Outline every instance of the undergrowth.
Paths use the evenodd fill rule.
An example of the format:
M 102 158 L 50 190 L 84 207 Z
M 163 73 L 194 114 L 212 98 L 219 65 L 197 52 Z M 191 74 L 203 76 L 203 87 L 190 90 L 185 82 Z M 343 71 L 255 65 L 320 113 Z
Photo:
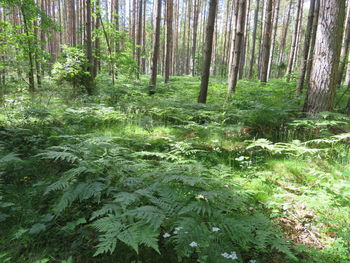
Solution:
M 98 78 L 99 94 L 93 97 L 75 96 L 67 99 L 65 88 L 42 90 L 34 101 L 27 96 L 16 97 L 13 93 L 6 93 L 0 116 L 0 208 L 1 262 L 236 262 L 348 262 L 350 238 L 349 129 L 349 116 L 338 113 L 323 112 L 310 121 L 300 113 L 301 99 L 294 96 L 294 83 L 275 80 L 263 86 L 256 82 L 241 81 L 232 103 L 224 105 L 225 84 L 222 80 L 213 78 L 210 86 L 207 105 L 199 105 L 195 103 L 199 82 L 195 77 L 174 77 L 168 85 L 158 86 L 155 95 L 148 95 L 147 79 L 137 83 L 121 78 L 113 88 L 105 75 Z M 47 87 L 53 86 L 50 79 L 45 79 Z

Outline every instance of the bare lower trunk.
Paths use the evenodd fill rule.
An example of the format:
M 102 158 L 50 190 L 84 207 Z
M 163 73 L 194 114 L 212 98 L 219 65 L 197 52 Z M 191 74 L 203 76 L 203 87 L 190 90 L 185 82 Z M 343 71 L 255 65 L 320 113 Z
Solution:
M 201 84 L 200 91 L 198 99 L 198 103 L 206 103 L 209 78 L 212 52 L 213 38 L 216 11 L 217 7 L 217 0 L 210 0 L 209 11 L 207 26 L 206 31 L 206 35 L 205 46 L 203 63 L 201 79 Z
M 333 107 L 338 74 L 337 74 L 340 57 L 342 35 L 345 12 L 345 0 L 320 0 L 320 19 L 316 38 L 315 59 L 311 74 L 310 82 L 310 86 L 308 90 L 308 95 L 305 104 L 305 109 L 309 117 L 312 117 L 316 114 L 323 111 L 331 111 Z

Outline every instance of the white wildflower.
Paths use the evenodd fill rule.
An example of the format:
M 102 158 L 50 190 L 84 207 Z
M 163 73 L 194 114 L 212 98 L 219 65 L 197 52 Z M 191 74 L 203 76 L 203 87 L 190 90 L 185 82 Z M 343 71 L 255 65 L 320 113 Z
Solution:
M 220 230 L 220 228 L 216 227 L 212 227 L 212 232 L 219 232 Z
M 197 247 L 198 245 L 198 243 L 194 241 L 190 243 L 189 246 L 193 247 Z
M 257 263 L 257 261 L 255 260 L 250 260 L 249 263 Z
M 167 238 L 171 236 L 169 233 L 164 233 L 163 238 Z
M 229 254 L 225 252 L 225 253 L 220 254 L 225 258 L 229 258 L 230 255 Z
M 232 258 L 230 259 L 234 260 L 238 259 L 236 252 L 231 252 L 231 255 L 230 253 L 229 258 Z
M 178 231 L 182 230 L 184 228 L 182 227 L 176 227 L 175 230 Z

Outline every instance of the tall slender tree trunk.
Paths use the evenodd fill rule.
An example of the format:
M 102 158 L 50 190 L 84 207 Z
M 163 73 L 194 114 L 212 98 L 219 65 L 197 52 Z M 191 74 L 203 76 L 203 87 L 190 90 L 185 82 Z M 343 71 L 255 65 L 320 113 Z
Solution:
M 136 50 L 136 55 L 137 63 L 138 67 L 136 76 L 138 80 L 141 69 L 141 50 L 142 32 L 142 15 L 143 7 L 142 9 L 143 1 L 144 0 L 139 0 L 138 9 L 139 13 L 138 14 L 138 27 L 137 31 Z
M 333 108 L 333 103 L 335 96 L 336 87 L 338 74 L 337 74 L 340 58 L 342 36 L 345 12 L 345 0 L 320 0 L 320 19 L 316 38 L 315 59 L 311 74 L 310 83 L 305 103 L 305 110 L 309 117 L 313 117 L 318 113 L 324 111 L 331 111 Z
M 201 0 L 194 0 L 194 15 L 193 26 L 193 30 L 192 49 L 192 76 L 195 76 L 196 70 L 196 57 L 197 39 L 198 20 L 199 17 L 200 1 Z
M 290 21 L 291 12 L 293 0 L 289 0 L 289 4 L 288 8 L 287 17 L 285 20 L 284 26 L 283 26 L 281 43 L 280 48 L 280 52 L 278 62 L 278 72 L 277 77 L 281 77 L 283 69 L 285 69 L 284 65 L 285 51 L 286 46 L 288 29 Z
M 312 67 L 314 60 L 314 53 L 316 41 L 316 37 L 318 26 L 319 17 L 320 9 L 320 0 L 315 0 L 315 13 L 313 21 L 311 40 L 310 48 L 309 53 L 307 65 L 306 70 L 305 83 L 309 84 Z
M 303 53 L 298 80 L 296 91 L 299 96 L 302 92 L 304 85 L 306 71 L 308 59 L 309 55 L 311 38 L 312 34 L 312 30 L 315 12 L 315 1 L 317 0 L 310 0 L 310 6 L 309 10 L 307 26 L 305 36 L 304 48 Z
M 167 14 L 167 32 L 166 37 L 167 35 L 166 44 L 166 56 L 164 76 L 164 81 L 166 84 L 169 80 L 170 70 L 172 62 L 172 42 L 173 30 L 172 26 L 173 20 L 173 0 L 167 0 L 166 4 Z
M 252 79 L 253 75 L 253 70 L 255 59 L 255 50 L 256 44 L 257 30 L 258 24 L 259 8 L 260 0 L 256 0 L 256 7 L 254 15 L 254 23 L 252 39 L 251 55 L 249 69 L 248 75 L 249 79 Z
M 246 8 L 247 0 L 239 0 L 237 8 L 238 8 L 237 19 L 236 34 L 235 32 L 233 55 L 232 63 L 229 78 L 227 98 L 227 102 L 231 101 L 232 97 L 232 94 L 235 92 L 236 86 L 238 79 L 239 70 L 240 66 L 242 51 L 243 50 L 245 25 L 246 13 Z
M 159 52 L 160 32 L 161 13 L 162 7 L 162 0 L 157 0 L 157 4 L 155 22 L 155 29 L 153 43 L 153 47 L 152 64 L 151 77 L 150 82 L 151 86 L 156 87 L 157 77 L 157 67 Z
M 94 79 L 97 75 L 100 62 L 100 40 L 97 31 L 97 35 L 95 37 L 95 54 L 93 68 L 93 77 Z M 95 11 L 96 15 L 95 20 L 95 30 L 98 31 L 100 26 L 100 0 L 96 0 L 95 5 L 96 9 Z
M 34 55 L 33 44 L 31 40 L 32 37 L 31 36 L 29 30 L 29 24 L 26 13 L 25 7 L 22 4 L 21 9 L 22 17 L 23 19 L 24 29 L 26 37 L 26 41 L 28 52 L 29 69 L 28 73 L 29 85 L 29 89 L 32 94 L 35 90 L 34 73 Z
M 275 9 L 275 13 L 274 17 L 275 23 L 273 31 L 273 38 L 271 48 L 270 56 L 269 60 L 268 75 L 268 79 L 269 79 L 271 74 L 273 62 L 274 62 L 274 56 L 276 45 L 276 40 L 278 28 L 279 20 L 280 2 L 280 0 L 275 0 L 277 1 Z
M 297 46 L 298 37 L 298 33 L 300 25 L 300 14 L 302 6 L 302 0 L 298 0 L 297 15 L 295 16 L 297 16 L 293 38 L 292 44 L 290 52 L 289 61 L 286 73 L 287 74 L 287 78 L 288 82 L 290 80 L 290 76 L 293 70 Z
M 342 83 L 346 64 L 348 60 L 349 54 L 350 33 L 350 3 L 348 3 L 347 14 L 345 22 L 345 30 L 344 35 L 342 48 L 341 55 L 341 61 L 339 69 L 338 83 L 337 86 L 340 87 Z
M 202 70 L 201 81 L 200 92 L 198 98 L 198 103 L 206 103 L 208 86 L 210 73 L 211 59 L 212 55 L 213 37 L 214 30 L 215 20 L 217 5 L 218 1 L 216 0 L 210 0 L 209 7 L 209 12 L 206 30 L 206 36 L 204 54 L 203 65 Z
M 260 81 L 263 82 L 267 82 L 268 74 L 269 61 L 271 45 L 272 25 L 272 6 L 273 2 L 272 0 L 268 0 L 266 6 L 266 12 L 265 27 L 263 39 L 263 45 L 261 62 L 261 66 Z
M 86 84 L 86 88 L 89 95 L 93 95 L 93 81 L 94 77 L 93 72 L 93 65 L 92 44 L 92 34 L 91 30 L 92 26 L 91 5 L 91 0 L 86 0 L 86 51 L 88 62 L 88 72 L 90 73 L 90 77 L 87 79 Z

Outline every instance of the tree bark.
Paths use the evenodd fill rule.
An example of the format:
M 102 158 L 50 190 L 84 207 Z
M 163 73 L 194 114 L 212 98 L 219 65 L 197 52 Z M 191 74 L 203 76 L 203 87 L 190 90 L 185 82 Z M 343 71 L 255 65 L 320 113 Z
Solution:
M 344 35 L 342 48 L 341 55 L 341 61 L 339 69 L 338 83 L 337 86 L 340 87 L 342 83 L 345 69 L 346 62 L 348 61 L 349 54 L 350 34 L 350 4 L 349 2 L 347 10 L 347 14 L 345 24 L 345 30 Z
M 307 97 L 305 103 L 305 108 L 308 117 L 313 117 L 318 113 L 324 111 L 331 111 L 333 107 L 338 74 L 337 74 L 340 58 L 341 44 L 344 20 L 345 12 L 345 0 L 320 0 L 320 19 L 316 38 L 315 59 L 311 74 L 310 84 Z
M 290 76 L 292 72 L 293 71 L 295 58 L 297 45 L 298 35 L 299 28 L 300 24 L 300 14 L 302 6 L 302 0 L 298 0 L 297 15 L 293 37 L 292 45 L 291 47 L 288 65 L 286 73 L 287 75 L 287 81 L 291 80 L 290 79 Z
M 251 55 L 248 76 L 249 79 L 252 79 L 253 75 L 253 69 L 255 58 L 255 53 L 256 41 L 258 22 L 259 10 L 260 0 L 256 0 L 256 7 L 254 17 L 254 23 L 252 39 Z
M 307 65 L 307 63 L 309 55 L 310 46 L 312 31 L 313 24 L 315 12 L 315 1 L 317 0 L 310 0 L 310 5 L 308 18 L 307 27 L 305 35 L 305 39 L 304 46 L 303 55 L 301 63 L 296 92 L 299 96 L 301 94 L 304 86 L 305 77 Z
M 267 82 L 268 73 L 269 61 L 271 45 L 272 25 L 272 5 L 273 1 L 272 0 L 268 0 L 267 2 L 266 9 L 265 30 L 264 29 L 263 46 L 261 62 L 261 66 L 260 81 L 263 82 Z
M 239 70 L 241 59 L 242 52 L 244 41 L 245 22 L 246 16 L 246 5 L 247 1 L 245 0 L 239 0 L 238 5 L 237 21 L 236 32 L 234 40 L 234 47 L 232 56 L 233 56 L 229 79 L 228 87 L 227 102 L 231 101 L 232 97 L 232 94 L 235 92 L 236 86 L 238 79 Z
M 156 87 L 157 77 L 157 67 L 159 52 L 160 32 L 161 13 L 162 7 L 162 0 L 158 0 L 157 3 L 157 9 L 156 16 L 155 29 L 153 43 L 153 49 L 152 62 L 151 77 L 150 82 L 151 86 Z
M 210 0 L 209 7 L 209 12 L 206 31 L 205 47 L 204 51 L 204 55 L 202 71 L 201 80 L 200 92 L 198 98 L 198 103 L 206 103 L 207 97 L 207 93 L 209 80 L 211 61 L 212 54 L 213 36 L 214 30 L 215 20 L 217 5 L 218 0 Z
M 166 37 L 167 35 L 166 44 L 166 52 L 164 78 L 164 82 L 167 83 L 169 82 L 170 69 L 172 62 L 172 42 L 173 30 L 172 26 L 173 20 L 173 0 L 167 0 L 166 4 L 167 12 L 167 32 Z

